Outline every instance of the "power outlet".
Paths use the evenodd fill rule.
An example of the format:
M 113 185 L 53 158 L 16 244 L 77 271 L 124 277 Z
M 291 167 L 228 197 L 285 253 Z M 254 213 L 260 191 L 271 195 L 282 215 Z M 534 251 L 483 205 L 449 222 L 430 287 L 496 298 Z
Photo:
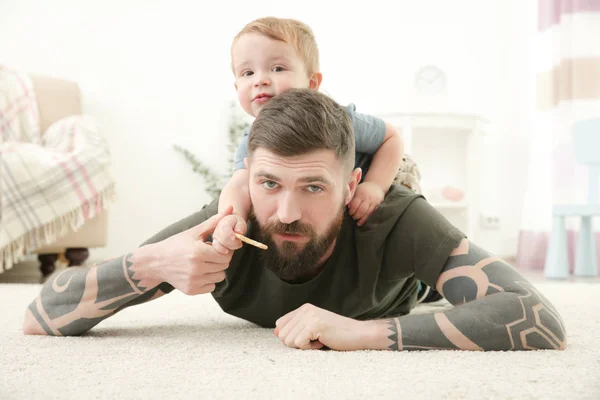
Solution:
M 497 215 L 491 214 L 485 214 L 485 213 L 480 215 L 480 223 L 481 229 L 488 230 L 499 230 L 500 228 L 500 219 Z

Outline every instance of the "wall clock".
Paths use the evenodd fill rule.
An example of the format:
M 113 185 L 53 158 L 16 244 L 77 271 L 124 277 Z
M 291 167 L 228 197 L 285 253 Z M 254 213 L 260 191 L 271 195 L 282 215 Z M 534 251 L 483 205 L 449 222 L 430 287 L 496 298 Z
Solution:
M 422 94 L 429 95 L 436 95 L 445 92 L 447 87 L 447 80 L 445 72 L 435 65 L 428 65 L 419 69 L 415 74 L 414 85 L 417 91 Z

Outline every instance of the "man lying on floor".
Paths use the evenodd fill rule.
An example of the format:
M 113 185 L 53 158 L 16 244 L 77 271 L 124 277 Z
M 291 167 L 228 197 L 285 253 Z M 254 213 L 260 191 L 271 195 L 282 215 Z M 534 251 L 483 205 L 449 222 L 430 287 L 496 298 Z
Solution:
M 354 143 L 351 121 L 343 108 L 325 95 L 309 90 L 291 90 L 275 97 L 266 104 L 252 126 L 248 141 L 249 190 L 253 211 L 247 226 L 235 228 L 268 246 L 266 250 L 243 244 L 231 232 L 238 220 L 231 209 L 217 215 L 217 200 L 198 212 L 170 226 L 127 255 L 93 267 L 67 269 L 48 281 L 26 311 L 24 334 L 80 335 L 121 309 L 155 299 L 175 289 L 189 295 L 211 293 L 225 312 L 265 327 L 275 327 L 275 335 L 287 346 L 304 349 L 330 348 L 337 350 L 381 349 L 400 350 L 445 349 L 486 350 L 563 349 L 567 346 L 564 324 L 554 306 L 511 266 L 471 243 L 421 196 L 395 184 L 365 225 L 358 227 L 346 210 L 361 176 L 361 168 L 354 169 Z M 454 307 L 442 313 L 408 315 L 416 300 L 419 279 L 440 292 Z

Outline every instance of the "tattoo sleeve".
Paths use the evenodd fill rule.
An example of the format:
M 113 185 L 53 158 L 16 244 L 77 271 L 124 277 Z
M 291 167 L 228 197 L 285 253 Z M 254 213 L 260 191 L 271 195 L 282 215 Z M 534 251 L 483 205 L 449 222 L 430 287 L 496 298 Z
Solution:
M 144 283 L 136 279 L 136 267 L 130 254 L 105 262 L 98 266 L 69 268 L 46 282 L 37 298 L 29 305 L 28 312 L 29 318 L 33 317 L 47 335 L 79 335 L 87 331 L 108 317 L 127 307 L 155 299 L 170 291 L 161 285 L 154 288 L 144 287 Z
M 386 327 L 385 335 L 388 349 L 397 350 L 460 349 L 465 350 L 511 350 L 566 349 L 566 333 L 562 319 L 552 304 L 511 266 L 500 259 L 491 255 L 465 239 L 450 255 L 437 281 L 436 288 L 454 307 L 446 311 L 432 314 L 408 315 L 378 322 L 381 328 Z

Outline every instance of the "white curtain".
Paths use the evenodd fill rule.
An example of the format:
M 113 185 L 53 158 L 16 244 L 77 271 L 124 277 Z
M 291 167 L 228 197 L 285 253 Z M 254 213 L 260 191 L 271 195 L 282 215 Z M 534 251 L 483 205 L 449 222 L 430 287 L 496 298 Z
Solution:
M 574 161 L 571 137 L 571 125 L 578 120 L 590 118 L 600 118 L 600 0 L 538 0 L 537 34 L 534 47 L 535 58 L 536 110 L 530 119 L 530 160 L 527 191 L 525 197 L 517 257 L 517 266 L 522 268 L 543 269 L 552 217 L 552 206 L 556 204 L 585 203 L 587 190 L 587 169 Z M 573 269 L 575 238 L 578 226 L 576 221 L 568 221 L 570 262 Z

